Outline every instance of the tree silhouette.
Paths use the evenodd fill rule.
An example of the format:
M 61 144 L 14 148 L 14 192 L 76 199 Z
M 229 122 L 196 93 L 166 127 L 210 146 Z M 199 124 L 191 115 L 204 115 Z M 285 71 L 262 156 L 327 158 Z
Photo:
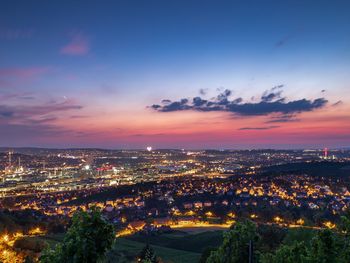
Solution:
M 340 262 L 338 258 L 339 258 L 339 253 L 338 255 L 339 248 L 334 233 L 330 230 L 322 230 L 324 231 L 319 231 L 316 236 L 312 239 L 311 244 L 309 255 L 309 262 L 316 263 L 333 263 Z
M 147 263 L 158 263 L 159 261 L 156 256 L 153 249 L 147 244 L 142 250 L 139 254 L 138 257 L 138 262 Z
M 304 263 L 308 262 L 307 259 L 307 250 L 304 242 L 295 242 L 294 244 L 290 245 L 283 245 L 278 248 L 275 253 L 276 254 L 271 254 L 269 253 L 262 255 L 261 259 L 261 263 L 282 263 L 280 262 L 287 263 Z
M 259 237 L 256 230 L 256 226 L 253 222 L 249 221 L 239 222 L 230 230 L 224 234 L 224 239 L 222 245 L 216 250 L 212 252 L 207 260 L 207 263 L 240 263 L 249 262 L 250 255 L 249 254 L 249 245 L 258 241 Z M 251 257 L 253 258 L 255 254 L 251 253 Z
M 105 253 L 112 245 L 115 239 L 115 233 L 112 225 L 105 221 L 98 209 L 94 208 L 88 212 L 78 212 L 73 216 L 72 223 L 66 234 L 62 243 L 58 245 L 52 250 L 49 249 L 44 251 L 40 259 L 41 263 L 95 263 L 104 258 Z

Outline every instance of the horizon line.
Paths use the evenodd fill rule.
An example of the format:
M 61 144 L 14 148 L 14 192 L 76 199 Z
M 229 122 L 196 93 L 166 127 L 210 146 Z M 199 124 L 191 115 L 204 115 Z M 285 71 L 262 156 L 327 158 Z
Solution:
M 166 150 L 187 151 L 263 151 L 261 150 L 270 151 L 304 151 L 308 150 L 321 151 L 325 149 L 330 150 L 350 150 L 350 146 L 346 146 L 342 147 L 329 147 L 319 148 L 321 147 L 314 148 L 310 147 L 302 148 L 154 148 L 150 151 L 162 151 Z M 87 147 L 52 147 L 30 146 L 0 146 L 0 150 L 7 149 L 35 149 L 58 150 L 98 150 L 121 151 L 147 151 L 146 147 L 144 148 L 121 148 Z

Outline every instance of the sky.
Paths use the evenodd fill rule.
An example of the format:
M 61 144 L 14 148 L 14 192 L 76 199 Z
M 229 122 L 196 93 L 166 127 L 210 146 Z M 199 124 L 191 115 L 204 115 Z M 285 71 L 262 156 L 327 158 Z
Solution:
M 96 147 L 116 149 L 143 149 L 149 145 L 155 148 L 203 149 L 304 148 L 335 148 L 350 147 L 350 1 L 268 1 L 179 0 L 83 1 L 15 1 L 6 0 L 1 2 L 0 17 L 0 146 L 21 147 Z

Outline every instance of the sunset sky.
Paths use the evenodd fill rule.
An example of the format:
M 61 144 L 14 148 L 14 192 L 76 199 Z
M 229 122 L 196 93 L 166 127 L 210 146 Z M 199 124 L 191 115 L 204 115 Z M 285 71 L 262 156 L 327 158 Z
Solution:
M 138 148 L 144 148 L 149 145 L 155 148 L 215 149 L 271 148 L 327 148 L 350 147 L 350 1 L 232 1 L 181 0 L 173 1 L 134 0 L 128 1 L 6 1 L 1 1 L 0 14 L 0 146 Z

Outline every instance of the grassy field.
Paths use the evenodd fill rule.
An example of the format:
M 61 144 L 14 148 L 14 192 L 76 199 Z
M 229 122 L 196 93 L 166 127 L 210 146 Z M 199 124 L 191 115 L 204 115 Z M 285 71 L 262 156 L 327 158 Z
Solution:
M 222 242 L 222 231 L 216 230 L 218 231 L 210 231 L 198 233 L 190 232 L 177 231 L 173 233 L 152 236 L 134 235 L 126 238 L 129 240 L 145 243 L 150 243 L 148 244 L 159 246 L 180 250 L 197 253 L 201 253 L 207 247 L 215 247 L 219 246 Z
M 200 253 L 191 252 L 187 251 L 168 248 L 163 246 L 151 245 L 157 256 L 161 258 L 163 262 L 168 263 L 176 263 L 193 262 L 193 263 L 198 262 L 201 255 Z M 124 238 L 118 238 L 116 245 L 116 250 L 129 256 L 135 258 L 145 245 L 145 243 L 131 240 Z
M 187 262 L 194 263 L 198 262 L 204 249 L 210 247 L 218 247 L 222 242 L 223 230 L 208 231 L 204 232 L 182 231 L 177 230 L 171 233 L 149 236 L 138 234 L 125 237 L 117 238 L 113 250 L 120 255 L 124 255 L 127 260 L 126 262 L 136 262 L 135 260 L 137 256 L 147 243 L 153 248 L 157 256 L 161 258 L 164 263 L 185 263 Z M 308 245 L 311 239 L 314 234 L 315 230 L 311 229 L 295 229 L 291 228 L 282 243 L 291 244 L 296 240 L 303 241 Z M 31 237 L 25 237 L 26 240 L 34 242 L 32 246 L 36 247 L 35 242 L 45 242 L 52 246 L 63 240 L 63 234 L 53 235 Z M 116 258 L 112 257 L 113 261 Z
M 155 252 L 164 262 L 169 263 L 198 262 L 203 250 L 208 247 L 216 247 L 220 245 L 222 241 L 222 235 L 223 233 L 220 229 L 215 231 L 195 232 L 176 231 L 172 233 L 150 236 L 141 235 L 137 234 L 127 237 L 117 239 L 116 247 L 118 251 L 132 257 L 136 257 L 141 250 L 148 242 L 155 251 Z
M 114 250 L 123 254 L 132 262 L 136 262 L 134 260 L 147 243 L 153 248 L 157 256 L 161 258 L 164 263 L 180 263 L 189 262 L 194 263 L 198 262 L 202 252 L 207 247 L 217 247 L 222 241 L 222 231 L 219 230 L 213 231 L 200 232 L 192 231 L 187 232 L 178 230 L 172 233 L 152 236 L 148 236 L 137 234 L 130 236 L 116 239 L 116 243 L 114 247 Z M 52 247 L 63 240 L 63 234 L 56 235 L 52 235 L 32 237 L 25 237 L 24 239 L 30 242 L 43 242 L 48 243 L 48 245 Z

